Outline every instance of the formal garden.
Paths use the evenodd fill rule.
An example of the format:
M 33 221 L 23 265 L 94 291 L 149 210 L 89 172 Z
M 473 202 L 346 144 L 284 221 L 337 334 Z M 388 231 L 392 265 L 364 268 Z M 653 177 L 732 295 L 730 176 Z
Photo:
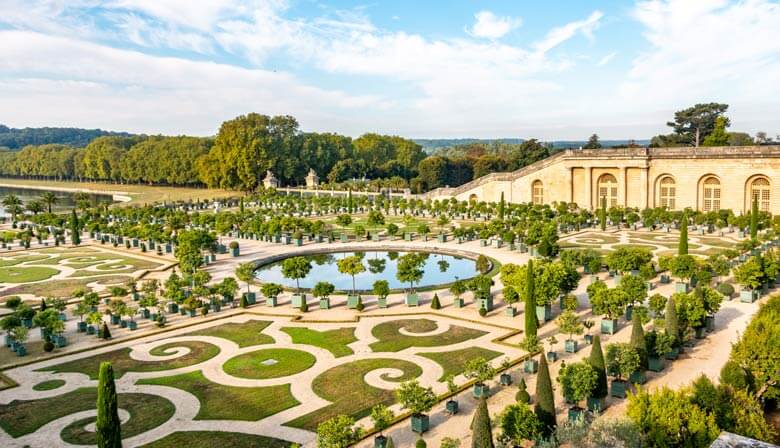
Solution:
M 780 222 L 754 208 L 752 213 L 639 210 L 603 207 L 593 212 L 568 206 L 446 201 L 359 196 L 301 196 L 268 192 L 217 202 L 168 203 L 142 207 L 85 207 L 80 215 L 28 215 L 5 224 L 0 266 L 0 300 L 4 302 L 2 362 L 4 390 L 0 391 L 0 440 L 34 446 L 48 440 L 90 445 L 101 437 L 94 411 L 103 391 L 116 388 L 115 430 L 129 446 L 177 446 L 205 436 L 240 446 L 367 446 L 410 445 L 426 439 L 447 446 L 458 438 L 515 445 L 534 441 L 556 445 L 579 430 L 581 446 L 598 446 L 595 437 L 637 435 L 639 446 L 706 446 L 722 429 L 769 441 L 775 436 L 762 414 L 773 410 L 776 397 L 771 353 L 776 353 L 776 324 L 752 329 L 766 341 L 761 347 L 741 337 L 742 350 L 718 338 L 738 314 L 755 313 L 780 279 Z M 645 390 L 639 384 L 656 384 L 707 345 L 710 337 L 737 360 L 723 368 L 719 385 L 702 380 L 681 390 Z M 665 400 L 676 400 L 685 412 L 663 421 L 653 408 Z M 606 423 L 597 415 L 626 406 L 621 419 Z M 681 436 L 673 430 L 676 424 L 693 424 L 698 431 Z M 491 416 L 487 404 L 501 403 L 502 411 Z

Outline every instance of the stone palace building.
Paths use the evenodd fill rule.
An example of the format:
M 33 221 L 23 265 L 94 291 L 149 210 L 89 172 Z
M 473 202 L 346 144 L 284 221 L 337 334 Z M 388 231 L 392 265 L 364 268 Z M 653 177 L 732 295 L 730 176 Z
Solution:
M 460 200 L 499 201 L 503 192 L 506 201 L 517 203 L 525 202 L 544 203 L 562 202 L 575 203 L 581 208 L 596 209 L 604 198 L 608 207 L 615 205 L 640 208 L 665 207 L 672 210 L 680 210 L 687 207 L 703 211 L 716 211 L 720 209 L 731 209 L 737 214 L 750 211 L 753 196 L 757 197 L 759 209 L 780 214 L 780 146 L 755 146 L 751 147 L 709 147 L 594 149 L 566 150 L 513 172 L 490 174 L 455 188 L 439 188 L 426 194 L 430 199 L 455 197 Z

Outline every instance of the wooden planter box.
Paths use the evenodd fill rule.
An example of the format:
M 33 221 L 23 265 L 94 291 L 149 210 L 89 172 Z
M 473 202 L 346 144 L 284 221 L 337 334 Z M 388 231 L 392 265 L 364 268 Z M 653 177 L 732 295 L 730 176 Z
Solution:
M 465 305 L 465 300 L 462 298 L 455 298 L 453 302 L 453 306 L 456 308 L 463 308 Z
M 600 325 L 600 329 L 602 334 L 611 334 L 609 335 L 615 334 L 618 330 L 618 319 L 602 319 Z
M 552 319 L 552 309 L 550 304 L 546 304 L 544 305 L 537 305 L 536 310 L 537 320 L 541 323 L 547 322 Z
M 758 291 L 752 290 L 743 290 L 741 291 L 740 292 L 740 301 L 744 303 L 751 303 L 755 302 L 758 298 Z
M 600 412 L 606 408 L 606 403 L 604 398 L 592 397 L 588 397 L 586 401 L 587 405 L 587 409 L 592 412 Z
M 675 292 L 680 293 L 688 293 L 689 291 L 689 284 L 684 282 L 676 282 L 675 287 Z
M 526 373 L 530 373 L 532 374 L 537 372 L 538 370 L 538 363 L 539 362 L 534 359 L 529 359 L 524 362 L 524 372 Z
M 405 297 L 405 304 L 408 306 L 419 306 L 419 298 L 418 294 L 414 293 L 412 294 L 407 294 Z
M 330 299 L 328 298 L 320 298 L 319 301 L 319 308 L 322 309 L 330 309 Z
M 654 372 L 659 372 L 663 371 L 664 367 L 664 359 L 659 357 L 649 357 L 648 360 L 648 369 Z
M 378 298 L 377 300 L 377 304 L 379 308 L 388 308 L 387 299 L 386 297 L 384 298 Z
M 300 309 L 303 305 L 303 304 L 306 300 L 306 295 L 304 294 L 294 294 L 291 299 L 291 303 L 293 308 L 295 308 Z
M 488 385 L 483 383 L 482 384 L 478 383 L 476 383 L 473 388 L 473 395 L 475 398 L 488 397 L 490 389 Z
M 276 297 L 266 297 L 266 305 L 270 307 L 276 307 L 278 302 L 278 298 Z
M 510 317 L 514 317 L 517 315 L 517 311 L 515 307 L 514 306 L 510 306 L 505 309 L 505 315 L 506 315 Z
M 568 353 L 576 353 L 578 350 L 578 342 L 575 340 L 566 340 L 565 343 L 565 352 Z
M 582 418 L 584 418 L 583 417 L 585 413 L 585 409 L 576 406 L 569 408 L 567 413 L 568 417 L 569 422 L 575 422 Z
M 447 412 L 452 415 L 457 414 L 459 406 L 457 401 L 451 399 L 447 401 L 445 406 L 446 408 L 446 412 Z
M 360 296 L 358 295 L 353 295 L 351 294 L 347 296 L 347 305 L 348 309 L 356 309 L 358 304 L 360 300 Z
M 679 353 L 679 348 L 673 348 L 668 352 L 666 353 L 664 357 L 668 360 L 675 360 L 678 358 L 680 351 Z
M 500 384 L 504 386 L 510 386 L 512 383 L 512 378 L 510 374 L 505 372 L 500 375 Z
M 588 344 L 592 344 L 593 340 L 593 335 L 589 334 L 586 334 L 584 337 L 584 341 Z
M 610 394 L 612 397 L 625 398 L 627 397 L 628 384 L 626 381 L 620 380 L 613 380 L 610 385 Z
M 558 356 L 557 352 L 553 351 L 548 351 L 546 355 L 549 362 L 553 362 L 557 361 L 558 357 Z
M 633 312 L 633 307 L 632 305 L 628 305 L 627 307 L 626 305 L 625 316 L 625 320 L 629 322 L 632 320 Z
M 494 297 L 490 296 L 486 298 L 481 298 L 476 300 L 476 305 L 478 310 L 484 308 L 489 312 L 493 310 L 494 307 L 493 298 Z
M 411 427 L 412 431 L 421 434 L 429 430 L 430 424 L 429 420 L 429 416 L 425 414 L 413 414 L 411 417 Z
M 706 327 L 702 326 L 698 327 L 694 327 L 694 334 L 696 339 L 704 339 L 706 335 Z
M 705 327 L 708 333 L 714 331 L 715 327 L 715 316 L 706 316 L 705 319 Z
M 647 380 L 645 373 L 642 371 L 636 371 L 631 374 L 629 378 L 629 382 L 633 384 L 645 384 Z

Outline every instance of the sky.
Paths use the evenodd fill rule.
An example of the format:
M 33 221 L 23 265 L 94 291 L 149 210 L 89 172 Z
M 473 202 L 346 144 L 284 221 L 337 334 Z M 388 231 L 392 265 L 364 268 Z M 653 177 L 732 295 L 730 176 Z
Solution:
M 0 0 L 0 122 L 13 127 L 68 126 L 157 134 L 214 135 L 222 122 L 250 112 L 297 117 L 302 130 L 359 135 L 369 131 L 415 138 L 538 138 L 544 140 L 585 139 L 595 131 L 602 139 L 640 139 L 671 131 L 665 124 L 677 110 L 702 102 L 727 102 L 733 130 L 780 134 L 780 0 L 517 1 L 431 0 L 356 1 L 333 0 Z

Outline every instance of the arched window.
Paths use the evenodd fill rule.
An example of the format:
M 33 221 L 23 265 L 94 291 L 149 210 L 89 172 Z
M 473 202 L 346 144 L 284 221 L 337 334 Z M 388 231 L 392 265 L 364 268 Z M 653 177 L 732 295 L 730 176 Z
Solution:
M 618 205 L 618 186 L 616 178 L 610 174 L 603 174 L 598 181 L 598 203 L 601 207 L 602 200 L 606 199 L 606 207 L 613 207 Z
M 544 204 L 544 194 L 543 183 L 539 180 L 537 180 L 532 183 L 532 202 L 535 204 Z
M 720 211 L 721 187 L 720 181 L 714 177 L 709 177 L 704 181 L 703 188 L 703 211 L 707 212 L 712 211 Z
M 659 198 L 660 206 L 671 210 L 675 209 L 676 190 L 676 186 L 675 181 L 672 177 L 668 176 L 663 178 L 660 182 L 659 194 Z
M 770 184 L 767 178 L 760 177 L 753 180 L 750 185 L 750 196 L 751 204 L 748 205 L 752 208 L 752 201 L 757 199 L 759 210 L 762 211 L 769 211 L 770 205 Z

